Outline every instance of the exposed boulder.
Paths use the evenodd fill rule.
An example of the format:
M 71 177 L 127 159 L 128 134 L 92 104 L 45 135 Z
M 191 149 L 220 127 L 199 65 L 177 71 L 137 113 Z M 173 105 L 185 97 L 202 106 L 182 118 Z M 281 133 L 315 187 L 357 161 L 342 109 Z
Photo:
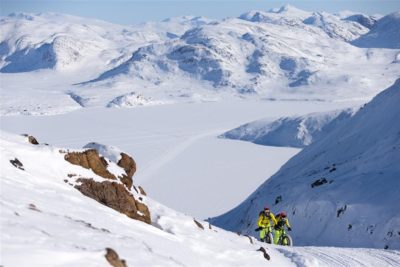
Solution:
M 147 206 L 139 201 L 135 200 L 134 196 L 126 189 L 124 185 L 116 182 L 111 182 L 107 181 L 101 182 L 97 182 L 92 179 L 80 178 L 76 180 L 79 184 L 75 186 L 81 193 L 107 206 L 124 214 L 133 219 L 139 220 L 150 224 L 151 222 L 150 212 Z
M 92 169 L 94 173 L 104 178 L 108 179 L 117 180 L 116 176 L 111 173 L 107 170 L 108 162 L 102 157 L 100 157 L 99 153 L 94 149 L 89 149 L 82 152 L 70 152 L 65 155 L 64 159 L 72 164 L 81 166 L 87 169 Z
M 144 195 L 145 197 L 147 195 L 143 188 L 140 186 L 138 187 L 139 189 L 140 194 Z
M 24 134 L 22 135 L 28 138 L 28 142 L 34 145 L 39 145 L 39 143 L 36 138 L 32 136 L 27 134 Z
M 105 257 L 107 261 L 112 265 L 110 266 L 117 267 L 127 267 L 125 260 L 120 259 L 118 253 L 117 255 L 116 251 L 110 248 L 106 248 L 106 253 Z
M 23 168 L 23 164 L 16 158 L 14 160 L 10 160 L 10 163 L 15 167 L 21 170 L 26 170 Z

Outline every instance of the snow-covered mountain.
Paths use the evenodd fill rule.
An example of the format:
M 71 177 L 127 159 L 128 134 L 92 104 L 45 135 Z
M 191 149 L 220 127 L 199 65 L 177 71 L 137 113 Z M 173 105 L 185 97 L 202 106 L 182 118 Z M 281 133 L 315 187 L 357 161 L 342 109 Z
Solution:
M 352 42 L 356 46 L 368 48 L 377 48 L 400 49 L 400 11 L 389 14 L 382 18 L 375 23 L 369 32 L 361 36 L 357 39 Z
M 180 266 L 262 266 L 266 264 L 277 266 L 359 266 L 382 266 L 386 264 L 396 265 L 400 260 L 400 255 L 394 251 L 367 249 L 324 248 L 311 247 L 287 248 L 259 243 L 255 238 L 231 233 L 170 209 L 156 202 L 146 195 L 143 189 L 133 186 L 131 190 L 126 184 L 111 177 L 105 178 L 99 165 L 107 166 L 108 173 L 119 175 L 127 171 L 125 164 L 120 164 L 121 152 L 118 148 L 92 143 L 88 144 L 87 148 L 96 149 L 100 154 L 92 150 L 73 151 L 40 144 L 33 137 L 18 136 L 1 132 L 1 173 L 0 178 L 2 193 L 0 197 L 1 213 L 1 252 L 0 265 L 5 266 Z M 116 210 L 129 207 L 130 203 L 124 203 L 118 206 L 119 200 L 132 197 L 150 209 L 151 221 L 147 223 L 132 218 L 130 213 Z M 119 190 L 105 190 L 106 194 L 99 193 L 97 201 L 93 200 L 87 190 L 95 189 L 98 184 Z M 92 187 L 80 188 L 90 176 Z M 76 161 L 81 155 L 86 155 L 90 162 Z M 258 250 L 264 246 L 264 252 Z M 125 166 L 125 171 L 118 166 Z M 111 199 L 118 202 L 107 202 Z M 99 160 L 104 163 L 97 164 Z M 83 167 L 87 164 L 91 167 Z
M 303 148 L 329 132 L 340 125 L 344 121 L 353 116 L 357 109 L 346 109 L 327 112 L 309 114 L 301 116 L 279 118 L 279 119 L 271 121 L 271 119 L 267 118 L 248 123 L 240 126 L 225 133 L 220 136 L 222 138 L 234 139 L 238 140 L 249 141 L 257 144 L 269 146 L 282 146 Z
M 287 211 L 294 229 L 292 233 L 300 245 L 311 245 L 316 243 L 320 245 L 366 247 L 400 249 L 400 233 L 398 229 L 400 222 L 400 163 L 400 78 L 391 87 L 381 93 L 353 116 L 315 142 L 305 148 L 290 160 L 274 175 L 265 182 L 239 206 L 221 216 L 212 219 L 211 223 L 229 230 L 254 235 L 255 218 L 264 205 L 270 205 L 273 212 Z
M 303 11 L 289 5 L 268 11 L 251 11 L 236 18 L 213 20 L 202 17 L 185 16 L 131 26 L 118 25 L 96 20 L 52 13 L 36 14 L 14 14 L 0 18 L 0 77 L 2 81 L 2 99 L 1 114 L 55 114 L 87 107 L 115 107 L 114 103 L 134 92 L 155 103 L 217 101 L 222 98 L 233 98 L 325 100 L 370 99 L 382 88 L 389 86 L 399 75 L 400 52 L 396 44 L 399 38 L 396 32 L 396 13 L 375 21 L 375 17 L 352 13 L 348 16 Z M 388 45 L 375 45 L 375 39 Z M 372 47 L 389 47 L 393 49 L 370 48 Z
M 347 18 L 342 18 L 339 16 L 330 14 L 326 12 L 307 12 L 296 8 L 290 5 L 286 5 L 278 9 L 273 9 L 268 12 L 260 11 L 251 11 L 240 16 L 239 18 L 250 21 L 271 24 L 284 25 L 306 29 L 308 25 L 319 28 L 325 32 L 329 37 L 346 41 L 351 41 L 363 34 L 369 31 L 365 25 L 369 25 L 366 21 L 355 17 L 358 15 L 364 17 L 362 14 L 353 15 L 353 17 Z

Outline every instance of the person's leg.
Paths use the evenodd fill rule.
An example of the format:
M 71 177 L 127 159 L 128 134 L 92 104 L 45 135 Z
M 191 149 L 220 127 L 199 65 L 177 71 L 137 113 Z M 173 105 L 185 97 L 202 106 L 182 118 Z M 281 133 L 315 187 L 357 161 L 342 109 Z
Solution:
M 274 244 L 278 244 L 279 239 L 282 233 L 282 230 L 275 230 L 274 239 Z
M 263 243 L 265 241 L 266 231 L 266 230 L 264 227 L 261 231 L 260 229 L 260 239 Z

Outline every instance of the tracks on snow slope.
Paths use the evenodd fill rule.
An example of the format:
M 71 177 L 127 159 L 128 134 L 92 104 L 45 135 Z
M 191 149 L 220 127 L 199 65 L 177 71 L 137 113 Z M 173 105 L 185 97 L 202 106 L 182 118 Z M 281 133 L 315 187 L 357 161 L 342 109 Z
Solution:
M 386 250 L 355 248 L 318 247 L 297 247 L 293 248 L 278 248 L 277 250 L 282 253 L 287 257 L 288 257 L 299 267 L 321 267 L 325 266 L 358 267 L 385 266 L 400 266 L 400 262 L 398 260 L 400 256 L 400 251 L 392 250 Z

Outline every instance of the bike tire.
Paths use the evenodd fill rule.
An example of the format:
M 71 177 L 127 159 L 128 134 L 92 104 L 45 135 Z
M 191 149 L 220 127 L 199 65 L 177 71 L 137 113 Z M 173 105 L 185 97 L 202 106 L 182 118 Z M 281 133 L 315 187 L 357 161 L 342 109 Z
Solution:
M 290 235 L 286 234 L 286 235 L 282 237 L 282 245 L 289 246 L 293 246 L 293 241 Z M 287 243 L 286 241 L 286 245 L 284 241 L 286 238 Z
M 266 236 L 265 242 L 271 244 L 273 244 L 273 236 L 271 232 L 269 232 Z

